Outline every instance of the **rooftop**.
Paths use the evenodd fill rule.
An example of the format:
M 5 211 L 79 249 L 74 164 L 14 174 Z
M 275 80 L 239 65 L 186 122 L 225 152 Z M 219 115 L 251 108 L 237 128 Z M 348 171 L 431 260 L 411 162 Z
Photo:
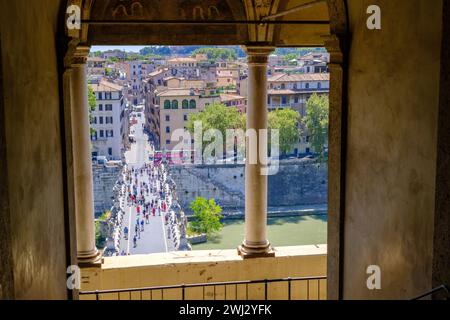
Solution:
M 88 57 L 87 60 L 89 62 L 105 62 L 108 60 L 98 57 Z
M 239 95 L 231 94 L 223 93 L 225 94 L 220 94 L 220 97 L 222 102 L 226 102 L 236 100 L 245 99 L 245 97 Z
M 199 61 L 195 58 L 187 57 L 175 57 L 177 58 L 168 59 L 167 62 L 172 63 L 190 63 L 197 62 Z
M 190 89 L 180 88 L 169 89 L 165 91 L 158 94 L 157 96 L 160 97 L 165 97 L 184 96 L 190 96 L 191 91 Z M 198 93 L 193 94 L 197 96 L 200 94 Z
M 91 86 L 94 92 L 105 92 L 122 91 L 123 87 L 114 83 L 104 80 L 100 80 L 102 81 L 98 84 L 92 84 Z
M 287 82 L 291 82 L 312 81 L 329 81 L 330 77 L 329 73 L 323 73 L 301 74 L 289 74 L 291 75 L 284 73 L 280 74 L 276 74 L 269 78 L 268 81 L 271 82 L 276 82 L 280 81 Z
M 164 72 L 168 71 L 168 69 L 166 68 L 162 69 L 159 69 L 148 74 L 149 77 L 153 77 L 161 74 Z

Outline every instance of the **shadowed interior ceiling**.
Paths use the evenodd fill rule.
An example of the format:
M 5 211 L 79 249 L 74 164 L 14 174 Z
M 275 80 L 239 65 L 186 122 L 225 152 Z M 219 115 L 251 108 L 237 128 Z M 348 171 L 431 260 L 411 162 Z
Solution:
M 85 43 L 89 45 L 230 45 L 242 45 L 252 42 L 265 42 L 278 46 L 298 46 L 323 45 L 324 38 L 330 34 L 329 15 L 328 10 L 329 4 L 325 1 L 317 3 L 310 7 L 269 20 L 268 24 L 245 23 L 249 21 L 257 22 L 266 16 L 285 11 L 315 0 L 89 0 L 84 2 L 84 10 L 83 21 L 90 22 Z M 273 21 L 280 21 L 285 24 L 274 24 Z M 329 3 L 337 0 L 328 0 Z

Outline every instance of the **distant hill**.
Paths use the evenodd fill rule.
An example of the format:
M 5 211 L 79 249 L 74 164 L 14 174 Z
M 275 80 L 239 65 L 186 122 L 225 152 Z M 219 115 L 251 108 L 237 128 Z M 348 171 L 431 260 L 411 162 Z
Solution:
M 128 59 L 138 59 L 153 56 L 169 57 L 170 56 L 191 56 L 195 52 L 200 52 L 211 53 L 208 55 L 215 55 L 210 52 L 221 52 L 220 56 L 230 56 L 240 58 L 245 57 L 245 53 L 241 46 L 148 46 L 143 48 L 137 53 L 127 53 Z M 326 52 L 325 48 L 319 47 L 312 48 L 276 48 L 275 54 L 283 56 L 288 55 L 293 55 L 300 57 L 312 51 L 315 52 Z M 100 52 L 93 52 L 92 55 L 100 55 Z M 224 52 L 231 50 L 231 54 L 223 54 Z M 222 50 L 209 50 L 213 48 L 220 49 Z

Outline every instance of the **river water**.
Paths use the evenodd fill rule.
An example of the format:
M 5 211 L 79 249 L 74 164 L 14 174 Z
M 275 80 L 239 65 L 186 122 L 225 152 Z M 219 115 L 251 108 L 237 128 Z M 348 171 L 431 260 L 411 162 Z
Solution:
M 291 246 L 317 244 L 327 244 L 327 214 L 320 215 L 305 215 L 290 217 L 272 217 L 268 218 L 268 238 L 273 246 Z M 192 250 L 236 249 L 242 242 L 244 238 L 244 219 L 228 219 L 224 221 L 224 226 L 221 232 L 209 239 L 207 243 L 198 244 L 192 246 Z

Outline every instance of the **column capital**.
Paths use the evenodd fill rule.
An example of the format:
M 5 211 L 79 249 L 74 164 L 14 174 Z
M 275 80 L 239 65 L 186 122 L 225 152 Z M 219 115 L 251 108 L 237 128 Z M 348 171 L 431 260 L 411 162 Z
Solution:
M 273 53 L 275 51 L 275 47 L 271 46 L 254 44 L 250 44 L 245 46 L 244 49 L 248 56 L 248 62 L 250 65 L 254 65 L 267 64 L 269 55 Z
M 78 66 L 85 65 L 87 61 L 88 55 L 89 57 L 90 47 L 88 46 L 77 46 L 74 51 L 71 58 L 71 66 Z
M 345 39 L 343 36 L 339 36 L 334 34 L 327 36 L 323 37 L 324 39 L 324 46 L 329 53 L 330 55 L 330 64 L 341 64 L 343 63 L 344 51 Z

